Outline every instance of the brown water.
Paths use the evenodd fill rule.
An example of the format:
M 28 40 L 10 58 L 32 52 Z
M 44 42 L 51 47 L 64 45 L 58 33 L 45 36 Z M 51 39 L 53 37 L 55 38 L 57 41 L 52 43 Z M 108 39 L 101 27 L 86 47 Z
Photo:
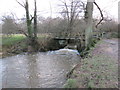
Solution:
M 66 75 L 70 69 L 80 61 L 80 57 L 77 55 L 77 51 L 73 50 L 75 51 L 65 49 L 61 49 L 63 50 L 54 51 L 43 53 L 42 52 L 35 54 L 26 54 L 9 57 L 5 58 L 1 60 L 0 61 L 0 65 L 2 65 L 2 69 L 0 69 L 1 72 L 2 70 L 2 87 L 5 88 L 53 88 L 58 87 L 56 88 L 63 87 L 63 86 L 66 81 Z

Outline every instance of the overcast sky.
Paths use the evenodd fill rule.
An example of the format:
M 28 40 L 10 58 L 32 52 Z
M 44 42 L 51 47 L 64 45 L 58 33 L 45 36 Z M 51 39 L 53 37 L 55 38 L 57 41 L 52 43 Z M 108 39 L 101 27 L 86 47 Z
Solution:
M 38 10 L 39 11 L 38 14 L 45 17 L 49 16 L 51 15 L 50 11 L 51 13 L 51 9 L 49 8 L 52 8 L 52 15 L 53 17 L 57 17 L 58 16 L 59 8 L 61 7 L 58 7 L 58 4 L 60 4 L 60 0 L 37 0 L 37 4 Z M 21 18 L 22 17 L 25 15 L 25 11 L 24 8 L 19 5 L 16 1 L 16 0 L 0 0 L 0 16 L 7 15 L 12 12 L 13 13 L 15 13 L 17 17 Z M 120 0 L 96 0 L 97 4 L 99 5 L 102 10 L 104 10 L 104 14 L 116 19 L 118 18 L 118 1 L 120 1 Z M 97 9 L 96 11 L 96 7 L 93 8 L 95 8 L 94 12 L 94 16 L 99 17 L 100 15 L 98 11 Z M 33 5 L 33 0 L 28 0 L 30 4 L 31 10 L 31 11 L 33 10 L 32 5 L 33 7 L 32 3 Z M 22 3 L 24 0 L 18 0 L 18 1 Z

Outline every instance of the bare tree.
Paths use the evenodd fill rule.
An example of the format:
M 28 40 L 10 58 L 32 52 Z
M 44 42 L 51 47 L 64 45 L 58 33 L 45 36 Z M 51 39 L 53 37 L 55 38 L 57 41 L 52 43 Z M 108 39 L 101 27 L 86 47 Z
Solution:
M 85 32 L 85 47 L 89 47 L 89 44 L 90 46 L 92 42 L 93 30 L 93 4 L 95 4 L 100 12 L 101 16 L 101 20 L 96 24 L 96 29 L 100 23 L 101 23 L 104 18 L 101 10 L 97 3 L 96 4 L 95 0 L 87 0 L 87 2 L 85 14 L 86 27 Z
M 63 7 L 63 11 L 61 13 L 65 15 L 63 16 L 65 16 L 67 20 L 67 25 L 68 23 L 67 28 L 67 29 L 65 33 L 65 37 L 68 36 L 66 37 L 71 37 L 71 33 L 73 29 L 73 28 L 75 25 L 76 20 L 79 18 L 80 13 L 82 13 L 83 12 L 85 8 L 85 4 L 80 0 L 69 0 L 68 2 L 64 0 L 65 1 L 60 1 L 64 4 L 62 5 Z
M 34 16 L 32 16 L 29 12 L 29 5 L 28 0 L 25 0 L 25 3 L 22 4 L 16 0 L 23 8 L 24 6 L 24 8 L 26 12 L 26 18 L 27 28 L 28 36 L 27 34 L 28 38 L 29 41 L 28 42 L 29 47 L 33 48 L 35 51 L 38 50 L 37 43 L 38 45 L 37 40 L 37 11 L 36 0 L 34 0 Z M 33 27 L 35 28 L 32 28 L 32 21 L 34 18 L 34 24 Z

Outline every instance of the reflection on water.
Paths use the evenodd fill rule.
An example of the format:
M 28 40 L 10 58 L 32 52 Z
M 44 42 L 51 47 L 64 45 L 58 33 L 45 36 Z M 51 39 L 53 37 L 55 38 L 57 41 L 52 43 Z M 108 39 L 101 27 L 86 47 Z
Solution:
M 66 73 L 76 64 L 80 61 L 80 57 L 78 55 L 77 51 L 73 50 L 75 51 L 63 49 L 61 50 L 60 50 L 44 53 L 41 52 L 36 54 L 32 54 L 19 55 L 6 58 L 5 57 L 2 61 L 2 87 L 5 88 L 16 88 L 14 87 L 21 88 L 43 88 L 58 87 L 62 87 L 66 80 Z

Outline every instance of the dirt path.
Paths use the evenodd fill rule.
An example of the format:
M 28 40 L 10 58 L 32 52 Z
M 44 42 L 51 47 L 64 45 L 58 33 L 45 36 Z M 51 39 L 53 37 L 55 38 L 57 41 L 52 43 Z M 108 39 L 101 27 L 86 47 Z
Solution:
M 118 39 L 104 39 L 99 42 L 98 43 L 93 51 L 90 53 L 92 57 L 83 59 L 81 62 L 81 66 L 74 71 L 73 76 L 72 78 L 75 79 L 78 84 L 79 87 L 82 88 L 118 88 Z
M 95 47 L 95 49 L 93 52 L 93 56 L 94 55 L 101 53 L 106 55 L 112 58 L 117 58 L 116 59 L 117 61 L 118 57 L 118 39 L 105 39 L 101 41 L 103 43 L 98 44 L 96 49 Z M 113 60 L 114 60 L 115 59 L 113 59 Z

